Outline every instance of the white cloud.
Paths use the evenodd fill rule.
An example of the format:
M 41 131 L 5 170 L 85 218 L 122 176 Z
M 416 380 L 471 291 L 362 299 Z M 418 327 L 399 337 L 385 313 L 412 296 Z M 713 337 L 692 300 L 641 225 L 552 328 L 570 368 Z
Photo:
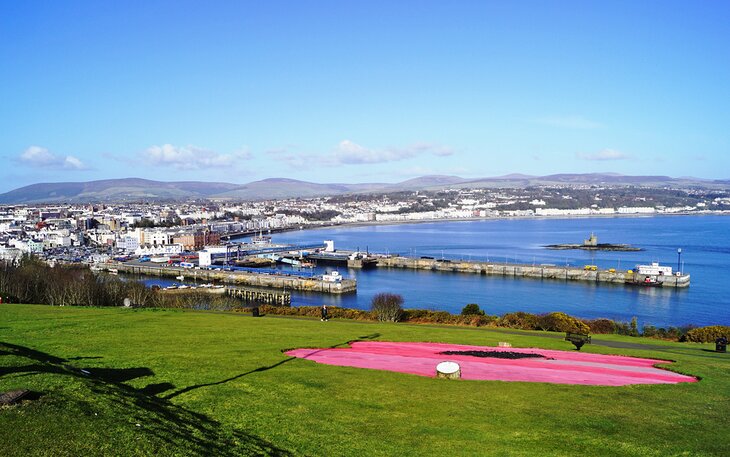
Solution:
M 542 124 L 554 127 L 569 129 L 595 129 L 604 127 L 604 125 L 598 122 L 593 121 L 577 115 L 571 115 L 569 116 L 554 116 L 537 119 L 536 122 Z
M 75 170 L 83 170 L 88 168 L 81 160 L 74 156 L 59 156 L 51 152 L 46 148 L 38 146 L 31 146 L 18 156 L 18 161 L 24 164 L 35 167 Z
M 252 154 L 245 148 L 237 151 L 232 154 L 220 154 L 214 151 L 191 145 L 178 147 L 170 144 L 152 146 L 142 153 L 143 158 L 151 165 L 164 166 L 171 166 L 177 169 L 186 170 L 212 168 L 220 168 L 234 166 L 237 160 L 249 160 Z
M 630 157 L 626 154 L 617 150 L 610 149 L 606 149 L 593 153 L 577 153 L 578 158 L 585 160 L 596 161 L 626 160 Z

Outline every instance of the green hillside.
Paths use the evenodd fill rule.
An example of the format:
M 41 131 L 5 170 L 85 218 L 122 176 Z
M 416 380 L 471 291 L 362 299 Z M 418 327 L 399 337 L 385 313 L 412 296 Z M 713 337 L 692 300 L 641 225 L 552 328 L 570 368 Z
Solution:
M 495 346 L 500 341 L 509 341 L 516 347 L 573 348 L 556 334 L 476 328 L 458 328 L 278 317 L 253 318 L 247 315 L 170 310 L 97 309 L 0 304 L 0 392 L 23 388 L 33 391 L 32 400 L 13 406 L 0 406 L 0 456 L 155 455 L 309 455 L 313 456 L 502 455 L 632 455 L 641 456 L 695 455 L 724 455 L 730 442 L 730 355 L 712 352 L 715 346 L 600 335 L 584 351 L 677 360 L 671 369 L 701 377 L 700 383 L 606 387 L 477 381 L 449 381 L 381 371 L 322 365 L 285 356 L 281 350 L 300 347 L 332 347 L 363 338 L 387 341 L 432 341 Z

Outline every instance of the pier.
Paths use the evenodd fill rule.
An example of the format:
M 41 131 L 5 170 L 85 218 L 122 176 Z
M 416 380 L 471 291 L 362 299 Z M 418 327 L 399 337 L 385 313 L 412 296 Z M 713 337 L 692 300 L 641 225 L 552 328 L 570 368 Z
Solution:
M 210 270 L 206 269 L 193 270 L 174 266 L 159 266 L 118 263 L 109 266 L 123 273 L 151 276 L 176 278 L 181 275 L 189 279 L 237 285 L 271 289 L 290 290 L 336 294 L 356 292 L 356 279 L 342 279 L 338 281 L 328 281 L 315 277 L 309 277 L 285 274 L 272 274 L 241 271 Z
M 593 270 L 578 267 L 547 265 L 536 265 L 437 259 L 424 259 L 396 256 L 383 256 L 378 259 L 378 267 L 395 268 L 405 268 L 436 271 L 505 276 L 521 278 L 527 278 L 604 283 L 624 284 L 641 287 L 648 276 L 629 271 L 603 270 L 599 269 Z M 690 283 L 690 274 L 666 275 L 651 276 L 664 287 L 679 288 L 688 287 Z

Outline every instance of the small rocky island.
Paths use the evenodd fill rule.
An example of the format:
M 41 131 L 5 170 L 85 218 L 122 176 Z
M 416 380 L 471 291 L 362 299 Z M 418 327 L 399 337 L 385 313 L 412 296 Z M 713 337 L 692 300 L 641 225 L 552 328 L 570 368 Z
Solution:
M 642 251 L 644 249 L 625 244 L 598 243 L 598 237 L 591 233 L 590 237 L 581 244 L 556 244 L 543 246 L 548 249 L 563 250 L 579 249 L 586 250 L 622 251 Z

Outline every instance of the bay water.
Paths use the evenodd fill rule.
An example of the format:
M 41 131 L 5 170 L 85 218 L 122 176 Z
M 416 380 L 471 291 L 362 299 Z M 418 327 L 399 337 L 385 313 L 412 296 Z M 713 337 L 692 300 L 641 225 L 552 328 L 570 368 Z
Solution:
M 373 296 L 381 292 L 397 293 L 404 297 L 406 308 L 443 310 L 458 314 L 467 303 L 476 303 L 490 315 L 518 311 L 537 313 L 560 311 L 582 318 L 608 318 L 626 322 L 637 316 L 640 325 L 670 326 L 695 325 L 730 325 L 730 217 L 719 215 L 552 219 L 507 219 L 384 225 L 347 226 L 287 232 L 274 235 L 273 242 L 300 244 L 334 240 L 336 248 L 434 258 L 480 260 L 498 265 L 502 263 L 547 264 L 579 266 L 590 264 L 603 268 L 629 269 L 655 261 L 678 268 L 691 275 L 691 286 L 685 289 L 632 287 L 618 284 L 533 279 L 400 269 L 377 268 L 361 270 L 342 267 L 316 267 L 315 274 L 337 269 L 341 274 L 357 279 L 357 292 L 341 296 L 292 292 L 292 306 L 327 304 L 368 310 Z M 544 245 L 581 242 L 594 232 L 602 243 L 626 243 L 645 250 L 637 252 L 564 250 L 548 250 Z

